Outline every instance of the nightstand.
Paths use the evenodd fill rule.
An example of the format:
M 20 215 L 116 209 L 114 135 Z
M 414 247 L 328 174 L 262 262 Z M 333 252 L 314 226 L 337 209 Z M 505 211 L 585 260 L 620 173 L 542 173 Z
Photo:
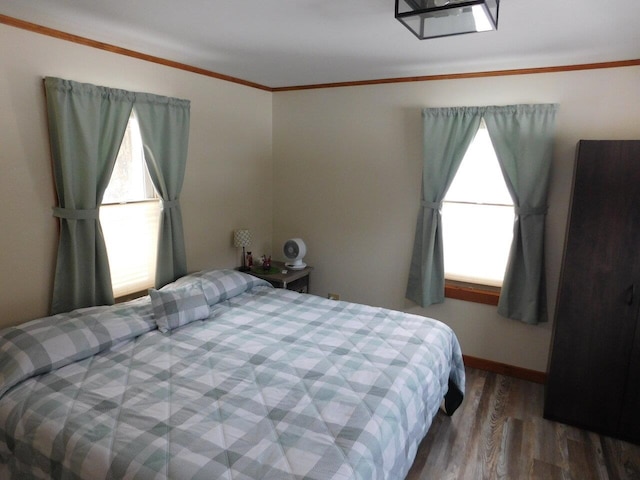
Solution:
M 285 266 L 283 262 L 271 261 L 271 268 L 269 272 L 265 272 L 261 266 L 253 266 L 248 273 L 252 275 L 267 281 L 277 288 L 282 288 L 295 291 L 301 293 L 309 293 L 309 281 L 310 273 L 313 268 L 308 266 L 300 270 L 294 270 Z M 287 270 L 287 273 L 282 273 L 283 270 Z

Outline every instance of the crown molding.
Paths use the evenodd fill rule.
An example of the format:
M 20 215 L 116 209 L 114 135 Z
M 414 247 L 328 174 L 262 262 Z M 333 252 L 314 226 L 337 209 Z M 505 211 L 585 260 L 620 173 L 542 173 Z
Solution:
M 344 87 L 364 86 L 399 83 L 406 83 L 479 78 L 565 72 L 587 70 L 640 66 L 640 59 L 545 67 L 459 73 L 366 80 L 281 87 L 271 87 L 198 67 L 150 55 L 83 37 L 8 16 L 0 14 L 0 23 L 47 36 L 98 49 L 177 69 L 274 93 L 283 92 Z

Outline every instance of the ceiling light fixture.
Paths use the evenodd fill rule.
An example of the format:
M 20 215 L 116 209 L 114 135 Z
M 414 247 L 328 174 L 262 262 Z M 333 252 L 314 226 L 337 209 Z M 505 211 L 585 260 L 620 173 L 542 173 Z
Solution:
M 492 30 L 497 30 L 498 20 L 499 0 L 395 0 L 395 17 L 420 39 L 426 39 Z

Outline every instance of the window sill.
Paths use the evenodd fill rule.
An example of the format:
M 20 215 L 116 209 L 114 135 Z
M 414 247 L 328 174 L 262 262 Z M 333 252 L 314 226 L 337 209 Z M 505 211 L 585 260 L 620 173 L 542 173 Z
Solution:
M 143 290 L 136 292 L 135 292 L 128 294 L 123 295 L 115 298 L 115 302 L 116 304 L 123 303 L 143 297 L 147 295 L 148 295 L 148 289 L 144 290 Z
M 497 306 L 500 294 L 500 288 L 447 280 L 445 282 L 445 297 L 472 302 L 490 305 Z

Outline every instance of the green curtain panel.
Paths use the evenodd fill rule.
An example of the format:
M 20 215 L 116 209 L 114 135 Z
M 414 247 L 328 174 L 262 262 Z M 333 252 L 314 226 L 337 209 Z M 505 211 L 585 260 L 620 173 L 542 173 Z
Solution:
M 422 110 L 423 124 L 423 164 L 422 199 L 417 221 L 414 245 L 406 293 L 406 297 L 424 307 L 436 303 L 444 302 L 444 262 L 441 217 L 441 203 L 455 175 L 466 152 L 478 129 L 482 118 L 481 111 L 473 106 L 460 108 L 430 108 Z
M 60 219 L 60 231 L 51 310 L 54 314 L 88 306 L 110 304 L 114 301 L 106 249 L 98 217 L 98 209 L 110 178 L 133 104 L 133 96 L 129 92 L 70 81 L 57 78 L 48 77 L 44 80 L 55 186 L 57 194 L 58 207 L 54 208 L 54 215 Z
M 179 196 L 184 178 L 189 130 L 190 101 L 96 86 L 47 76 L 44 80 L 55 183 L 59 205 L 54 208 L 54 215 L 60 218 L 60 233 L 52 302 L 52 313 L 60 313 L 87 306 L 110 304 L 114 302 L 107 254 L 99 219 L 99 207 L 110 178 L 133 108 L 137 117 L 144 145 L 145 159 L 155 187 L 163 200 L 163 209 L 159 238 L 156 286 L 161 286 L 172 281 L 186 273 L 186 256 Z
M 185 170 L 188 147 L 190 116 L 190 101 L 147 94 L 138 94 L 134 108 L 140 127 L 144 148 L 145 159 L 153 184 L 163 201 L 158 244 L 158 255 L 156 275 L 156 289 L 187 273 L 186 251 L 184 239 L 182 216 L 179 201 Z
M 532 325 L 547 321 L 547 305 L 544 254 L 544 242 L 548 187 L 553 151 L 557 104 L 521 105 L 486 108 L 484 119 L 515 207 L 515 218 L 512 244 L 498 306 L 498 313 L 510 319 L 516 319 Z

